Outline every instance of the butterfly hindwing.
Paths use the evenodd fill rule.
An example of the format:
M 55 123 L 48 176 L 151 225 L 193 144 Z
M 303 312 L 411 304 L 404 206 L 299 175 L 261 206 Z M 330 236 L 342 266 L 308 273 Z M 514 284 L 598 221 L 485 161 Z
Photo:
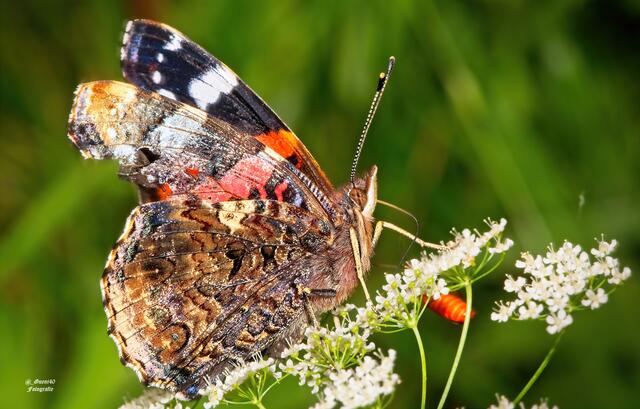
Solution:
M 135 85 L 198 108 L 227 123 L 237 129 L 254 137 L 275 151 L 301 171 L 326 193 L 332 190 L 331 184 L 313 157 L 300 141 L 270 108 L 233 71 L 212 55 L 178 31 L 163 24 L 147 20 L 133 20 L 128 23 L 125 31 L 121 53 L 121 61 L 124 77 Z
M 122 360 L 134 369 L 143 382 L 180 393 L 184 397 L 192 397 L 205 386 L 206 375 L 212 378 L 236 362 L 247 359 L 271 346 L 295 327 L 306 325 L 303 295 L 299 290 L 313 270 L 312 265 L 307 262 L 318 249 L 318 242 L 331 243 L 332 236 L 315 227 L 319 224 L 311 214 L 291 205 L 274 201 L 241 201 L 216 203 L 172 198 L 168 200 L 141 205 L 132 212 L 124 232 L 111 254 L 101 282 L 104 303 L 109 321 L 109 332 L 116 342 Z
M 130 85 L 113 81 L 102 81 L 79 85 L 69 123 L 69 136 L 85 157 L 100 159 L 117 159 L 121 166 L 121 175 L 137 184 L 145 192 L 155 192 L 158 200 L 178 195 L 192 194 L 214 202 L 245 199 L 271 199 L 292 204 L 326 218 L 334 213 L 331 202 L 304 174 L 263 143 L 196 108 Z

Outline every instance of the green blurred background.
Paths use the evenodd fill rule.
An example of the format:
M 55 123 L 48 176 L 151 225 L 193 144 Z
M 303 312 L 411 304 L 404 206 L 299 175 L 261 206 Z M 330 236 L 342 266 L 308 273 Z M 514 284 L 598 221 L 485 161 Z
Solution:
M 66 124 L 74 88 L 79 82 L 101 79 L 121 79 L 118 50 L 125 19 L 140 17 L 157 19 L 178 28 L 228 64 L 269 103 L 298 134 L 337 185 L 346 181 L 355 145 L 380 70 L 389 55 L 397 56 L 397 67 L 364 151 L 360 169 L 378 164 L 380 197 L 412 211 L 422 222 L 421 236 L 434 242 L 446 238 L 451 227 L 481 227 L 485 216 L 509 218 L 508 235 L 517 242 L 503 269 L 476 287 L 477 315 L 447 407 L 487 408 L 497 391 L 514 397 L 553 341 L 541 323 L 492 323 L 488 317 L 494 300 L 503 296 L 500 283 L 521 250 L 542 251 L 548 242 L 567 239 L 589 246 L 600 232 L 620 241 L 619 256 L 638 273 L 640 245 L 640 164 L 640 1 L 604 1 L 278 1 L 18 1 L 2 3 L 1 21 L 0 254 L 0 407 L 33 408 L 111 408 L 142 392 L 134 373 L 120 364 L 115 346 L 107 334 L 98 281 L 107 255 L 137 197 L 132 186 L 116 179 L 116 164 L 84 161 L 66 137 Z M 639 284 L 634 276 L 601 310 L 577 314 L 546 374 L 530 393 L 527 403 L 545 396 L 562 408 L 635 408 L 640 404 L 640 326 L 638 316 Z M 428 313 L 423 330 L 428 357 L 430 405 L 434 407 L 449 370 L 460 328 Z M 380 346 L 399 350 L 397 366 L 403 379 L 392 408 L 414 408 L 419 394 L 419 364 L 414 341 L 408 332 L 375 339 Z M 384 233 L 374 263 L 370 289 L 380 284 L 382 272 L 398 264 L 408 244 L 391 233 Z M 290 382 L 266 401 L 270 408 L 303 408 L 314 402 L 308 391 Z M 56 378 L 54 393 L 26 393 L 25 379 Z M 378 215 L 412 229 L 411 221 L 383 208 Z

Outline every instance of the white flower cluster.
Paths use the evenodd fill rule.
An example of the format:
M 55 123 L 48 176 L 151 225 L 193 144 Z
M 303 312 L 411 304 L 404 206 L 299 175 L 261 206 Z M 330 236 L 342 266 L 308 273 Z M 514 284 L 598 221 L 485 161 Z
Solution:
M 431 254 L 423 253 L 421 260 L 411 259 L 402 274 L 385 274 L 386 283 L 377 294 L 373 308 L 368 307 L 377 314 L 378 325 L 394 327 L 409 327 L 416 323 L 421 313 L 421 309 L 414 306 L 421 306 L 424 299 L 439 299 L 441 295 L 449 293 L 447 281 L 454 281 L 462 269 L 468 269 L 473 266 L 478 267 L 477 272 L 482 273 L 482 266 L 477 266 L 476 258 L 485 252 L 486 256 L 482 262 L 486 263 L 493 255 L 502 253 L 508 250 L 514 243 L 509 239 L 501 241 L 501 235 L 507 223 L 506 219 L 502 219 L 498 222 L 487 220 L 489 230 L 483 233 L 466 229 L 461 232 L 453 231 L 454 239 L 447 243 L 445 249 Z M 371 319 L 377 316 L 369 314 L 368 319 L 371 325 L 375 324 Z M 471 273 L 462 270 L 465 275 Z
M 120 409 L 164 409 L 166 404 L 167 404 L 174 399 L 174 395 L 167 391 L 156 388 L 147 388 L 142 395 L 120 406 Z M 174 407 L 176 409 L 189 409 L 188 405 L 183 407 L 181 403 L 178 402 Z
M 341 408 L 353 408 L 371 405 L 380 400 L 383 396 L 391 394 L 400 378 L 392 372 L 396 352 L 391 349 L 386 357 L 380 352 L 375 354 L 377 359 L 367 354 L 375 349 L 375 345 L 368 341 L 370 331 L 366 318 L 369 310 L 351 305 L 347 305 L 339 311 L 334 328 L 308 328 L 305 334 L 305 342 L 294 346 L 285 351 L 287 358 L 285 363 L 280 364 L 279 368 L 283 373 L 298 376 L 301 385 L 306 385 L 312 388 L 312 393 L 317 394 L 320 398 L 314 409 L 325 409 L 332 408 L 339 404 Z M 356 319 L 351 319 L 350 311 L 356 311 Z
M 501 240 L 501 236 L 507 223 L 506 219 L 502 218 L 498 223 L 489 219 L 485 221 L 489 228 L 487 232 L 481 233 L 476 230 L 472 231 L 465 229 L 461 232 L 453 231 L 454 239 L 446 244 L 449 249 L 441 253 L 430 255 L 431 262 L 442 271 L 446 271 L 451 269 L 460 265 L 464 268 L 468 268 L 476 264 L 476 257 L 486 248 L 490 254 L 498 254 L 506 252 L 513 244 L 512 239 Z
M 278 371 L 274 358 L 263 359 L 257 355 L 255 359 L 248 362 L 240 362 L 232 369 L 227 371 L 221 376 L 216 377 L 213 381 L 209 380 L 208 385 L 205 389 L 199 392 L 202 395 L 206 395 L 208 401 L 204 403 L 204 409 L 210 409 L 216 407 L 223 399 L 226 393 L 240 387 L 245 380 L 251 376 L 265 377 L 270 372 L 277 380 L 282 374 Z
M 362 361 L 357 367 L 335 371 L 329 374 L 329 381 L 321 392 L 322 399 L 310 409 L 332 409 L 339 403 L 341 409 L 350 409 L 368 406 L 378 402 L 381 396 L 390 395 L 399 381 L 398 375 L 392 372 L 396 354 L 395 350 L 389 350 L 389 356 L 378 354 L 379 361 L 369 356 L 365 356 Z
M 497 302 L 497 307 L 491 315 L 491 319 L 498 322 L 505 322 L 510 319 L 524 320 L 529 319 L 545 319 L 548 325 L 546 329 L 550 334 L 557 333 L 573 322 L 571 312 L 587 308 L 596 309 L 608 301 L 608 295 L 618 285 L 630 277 L 632 271 L 627 267 L 621 268 L 618 259 L 612 258 L 611 254 L 617 246 L 616 239 L 609 242 L 600 239 L 596 248 L 591 249 L 590 254 L 595 257 L 595 261 L 578 245 L 566 242 L 557 250 L 550 246 L 545 256 L 522 253 L 521 259 L 516 262 L 516 267 L 523 270 L 524 275 L 516 278 L 508 275 L 504 283 L 505 291 L 516 294 L 517 298 L 513 301 Z
M 516 409 L 515 404 L 511 402 L 508 398 L 502 395 L 496 395 L 497 401 L 497 405 L 492 405 L 487 409 Z M 558 409 L 558 405 L 549 406 L 547 399 L 541 399 L 539 403 L 531 406 L 530 409 Z M 518 409 L 527 409 L 523 402 L 518 405 Z

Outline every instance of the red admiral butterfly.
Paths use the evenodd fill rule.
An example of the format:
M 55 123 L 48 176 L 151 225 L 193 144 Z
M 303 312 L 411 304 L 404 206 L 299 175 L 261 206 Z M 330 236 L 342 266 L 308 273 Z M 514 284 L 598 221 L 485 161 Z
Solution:
M 373 248 L 384 226 L 414 238 L 402 229 L 381 221 L 374 226 L 373 213 L 376 203 L 376 166 L 359 178 L 354 176 L 358 154 L 394 63 L 391 57 L 388 72 L 380 76 L 378 87 L 359 145 L 350 182 L 336 190 L 303 144 L 263 101 L 225 65 L 175 29 L 153 21 L 137 20 L 127 23 L 121 54 L 124 78 L 133 85 L 112 81 L 93 82 L 79 85 L 70 116 L 69 137 L 85 158 L 118 160 L 121 176 L 138 186 L 141 204 L 131 212 L 124 231 L 110 254 L 101 282 L 104 306 L 109 322 L 108 332 L 117 344 L 122 362 L 134 369 L 142 383 L 176 392 L 180 398 L 193 398 L 206 384 L 207 377 L 217 376 L 232 364 L 260 353 L 277 355 L 286 343 L 299 340 L 305 327 L 314 322 L 316 315 L 341 303 L 352 293 L 369 269 Z

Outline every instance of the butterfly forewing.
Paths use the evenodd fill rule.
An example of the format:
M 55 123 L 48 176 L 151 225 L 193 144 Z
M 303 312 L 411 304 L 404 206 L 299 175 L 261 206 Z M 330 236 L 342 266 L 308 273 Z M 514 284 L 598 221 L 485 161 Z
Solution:
M 121 165 L 121 176 L 134 182 L 145 192 L 156 191 L 158 199 L 190 193 L 215 202 L 245 199 L 270 199 L 289 203 L 328 218 L 335 210 L 328 199 L 306 176 L 275 152 L 257 140 L 196 108 L 123 83 L 112 81 L 85 83 L 78 87 L 70 119 L 69 130 L 70 138 L 86 157 L 101 159 L 117 159 Z
M 121 53 L 121 61 L 124 77 L 133 84 L 201 109 L 211 115 L 254 137 L 277 152 L 284 158 L 299 169 L 326 193 L 332 192 L 332 186 L 310 153 L 299 140 L 270 108 L 236 74 L 220 61 L 178 31 L 166 25 L 146 20 L 133 20 L 128 23 L 125 31 Z

